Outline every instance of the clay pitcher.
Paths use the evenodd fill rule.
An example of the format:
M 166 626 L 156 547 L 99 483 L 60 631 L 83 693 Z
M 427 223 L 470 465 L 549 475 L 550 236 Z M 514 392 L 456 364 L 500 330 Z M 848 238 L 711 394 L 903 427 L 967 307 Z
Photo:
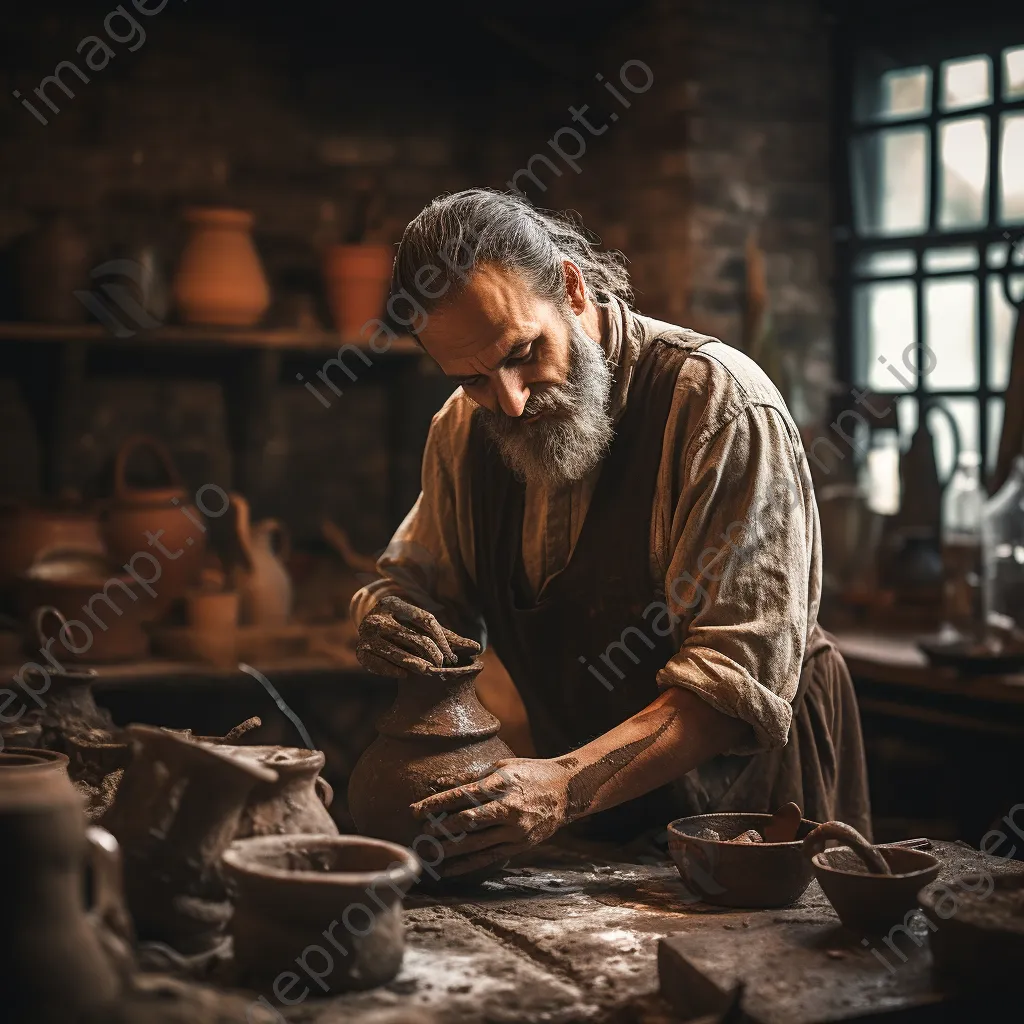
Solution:
M 87 827 L 80 800 L 66 774 L 66 761 L 11 754 L 0 767 L 0 877 L 6 880 L 3 901 L 3 926 L 0 930 L 0 990 L 3 994 L 3 1019 L 14 1024 L 58 1024 L 85 1019 L 104 1019 L 122 987 L 116 968 L 104 951 L 103 925 L 113 916 L 123 922 L 123 907 L 116 887 L 119 868 L 116 844 L 108 833 Z M 93 906 L 88 913 L 83 904 L 85 861 L 92 859 L 94 885 Z
M 278 773 L 257 763 L 174 733 L 149 726 L 131 725 L 126 730 L 132 745 L 132 759 L 126 769 L 113 803 L 101 822 L 120 842 L 124 850 L 126 897 L 141 939 L 163 941 L 183 953 L 200 953 L 216 945 L 232 912 L 219 870 L 220 856 L 236 834 L 249 793 L 256 784 L 276 782 Z
M 225 745 L 200 741 L 211 749 L 227 752 L 233 757 L 250 759 L 277 772 L 277 781 L 257 783 L 250 793 L 240 819 L 235 838 L 245 838 L 253 836 L 291 834 L 316 834 L 337 835 L 339 830 L 327 810 L 333 799 L 333 789 L 319 774 L 325 763 L 323 751 L 268 745 L 251 746 Z
M 437 846 L 422 844 L 418 850 L 415 842 L 423 833 L 423 824 L 415 819 L 409 810 L 411 804 L 454 785 L 450 780 L 472 775 L 484 777 L 496 762 L 515 755 L 496 735 L 501 723 L 480 704 L 473 683 L 484 665 L 478 658 L 462 666 L 435 669 L 425 675 L 412 675 L 398 681 L 398 692 L 393 706 L 377 721 L 378 737 L 366 750 L 353 769 L 348 789 L 349 809 L 359 832 L 405 845 L 433 860 Z
M 248 502 L 240 496 L 232 494 L 232 503 L 236 508 L 236 520 L 239 546 L 244 556 L 244 564 L 237 567 L 234 574 L 235 583 L 240 595 L 240 619 L 243 625 L 270 626 L 281 626 L 287 623 L 291 615 L 293 599 L 292 582 L 285 566 L 290 550 L 288 533 L 283 524 L 274 519 L 267 519 L 251 526 Z M 274 548 L 275 539 L 277 543 L 277 552 Z
M 160 617 L 172 602 L 182 596 L 187 588 L 196 581 L 203 560 L 206 528 L 198 511 L 183 485 L 168 449 L 156 439 L 145 435 L 136 435 L 126 440 L 117 454 L 114 473 L 114 491 L 101 516 L 101 531 L 104 543 L 113 562 L 117 564 L 133 564 L 140 577 L 152 581 L 149 585 L 154 594 L 140 599 L 147 602 L 146 619 L 152 620 Z M 161 487 L 137 488 L 127 483 L 126 474 L 130 458 L 141 449 L 147 449 L 155 455 L 168 481 Z
M 252 326 L 261 319 L 270 302 L 269 286 L 252 238 L 253 214 L 245 209 L 194 208 L 186 211 L 185 218 L 191 230 L 173 284 L 174 297 L 183 320 L 187 323 L 232 326 Z

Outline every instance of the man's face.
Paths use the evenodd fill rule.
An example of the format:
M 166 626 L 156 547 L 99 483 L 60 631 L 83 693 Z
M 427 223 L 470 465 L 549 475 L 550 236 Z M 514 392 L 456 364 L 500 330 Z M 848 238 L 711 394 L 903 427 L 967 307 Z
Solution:
M 483 423 L 508 465 L 524 480 L 561 484 L 579 479 L 597 465 L 611 441 L 611 424 L 606 410 L 612 377 L 600 346 L 583 331 L 576 316 L 586 302 L 583 286 L 575 268 L 567 269 L 567 301 L 562 307 L 536 294 L 519 275 L 490 264 L 475 270 L 461 293 L 434 313 L 419 334 L 424 347 L 452 382 L 459 385 L 483 411 Z

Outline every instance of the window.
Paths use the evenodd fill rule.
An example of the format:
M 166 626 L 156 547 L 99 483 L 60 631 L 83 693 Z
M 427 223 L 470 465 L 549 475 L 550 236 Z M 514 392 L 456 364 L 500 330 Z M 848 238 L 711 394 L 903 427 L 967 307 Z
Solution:
M 896 396 L 903 443 L 915 428 L 922 399 L 944 403 L 958 425 L 962 449 L 976 451 L 991 469 L 998 444 L 1016 312 L 1007 295 L 1017 304 L 1024 298 L 1024 39 L 1021 44 L 977 53 L 948 53 L 945 59 L 880 68 L 862 57 L 854 76 L 849 151 L 850 231 L 842 241 L 840 266 L 845 277 L 851 378 L 858 387 Z M 928 421 L 935 436 L 940 475 L 950 472 L 954 456 L 953 437 L 945 417 L 936 415 Z

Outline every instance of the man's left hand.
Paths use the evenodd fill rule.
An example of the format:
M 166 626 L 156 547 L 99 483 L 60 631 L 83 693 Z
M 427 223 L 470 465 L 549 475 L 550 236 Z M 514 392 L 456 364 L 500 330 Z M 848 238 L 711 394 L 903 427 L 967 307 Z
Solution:
M 413 815 L 426 823 L 425 832 L 441 839 L 444 859 L 434 868 L 447 878 L 479 870 L 496 862 L 502 862 L 548 838 L 567 822 L 567 792 L 569 773 L 552 759 L 509 758 L 498 762 L 487 777 L 426 798 L 412 805 Z

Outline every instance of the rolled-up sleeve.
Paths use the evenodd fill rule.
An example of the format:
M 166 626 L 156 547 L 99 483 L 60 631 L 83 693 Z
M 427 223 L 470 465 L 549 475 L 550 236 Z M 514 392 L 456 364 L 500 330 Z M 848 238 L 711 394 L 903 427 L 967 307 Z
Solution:
M 658 674 L 658 685 L 690 688 L 718 710 L 750 724 L 755 745 L 732 753 L 750 753 L 786 744 L 807 636 L 816 608 L 809 608 L 817 562 L 812 556 L 818 533 L 812 493 L 799 436 L 785 413 L 770 405 L 748 404 L 680 459 L 678 497 L 672 519 L 673 542 L 665 577 L 666 604 L 679 619 L 676 629 L 681 649 Z

